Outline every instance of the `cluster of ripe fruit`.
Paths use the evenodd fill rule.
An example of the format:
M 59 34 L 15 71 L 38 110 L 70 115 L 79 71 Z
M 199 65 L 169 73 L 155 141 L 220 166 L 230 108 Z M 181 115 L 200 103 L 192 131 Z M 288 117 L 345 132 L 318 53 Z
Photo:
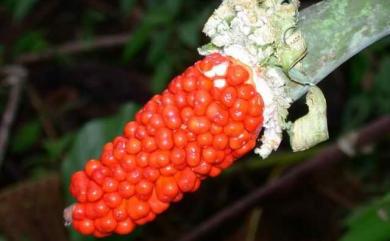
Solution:
M 100 159 L 87 161 L 83 171 L 76 172 L 71 179 L 70 191 L 77 201 L 72 207 L 72 226 L 82 234 L 103 237 L 114 233 L 123 235 L 132 232 L 136 225 L 141 225 L 151 221 L 159 214 L 168 208 L 171 203 L 181 200 L 184 192 L 193 192 L 198 189 L 202 180 L 209 176 L 216 176 L 236 160 L 254 148 L 263 123 L 263 103 L 262 98 L 254 86 L 250 70 L 247 66 L 232 58 L 218 54 L 212 54 L 197 62 L 183 73 L 172 80 L 168 88 L 159 95 L 154 96 L 136 115 L 135 120 L 126 124 L 123 134 L 104 146 Z

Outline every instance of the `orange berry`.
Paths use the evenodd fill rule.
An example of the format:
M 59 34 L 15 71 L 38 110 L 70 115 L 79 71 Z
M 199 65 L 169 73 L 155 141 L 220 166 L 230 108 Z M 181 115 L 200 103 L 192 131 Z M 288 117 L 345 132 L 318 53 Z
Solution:
M 97 217 L 102 217 L 104 216 L 109 212 L 110 208 L 106 205 L 104 201 L 101 200 L 93 204 L 93 210 L 95 213 Z
M 109 177 L 106 177 L 103 182 L 102 189 L 103 191 L 107 193 L 110 192 L 115 192 L 117 190 L 119 182 L 113 178 Z
M 237 98 L 237 93 L 235 88 L 230 86 L 226 88 L 222 91 L 221 98 L 221 102 L 227 107 L 232 107 Z
M 199 146 L 203 147 L 204 146 L 208 146 L 212 144 L 213 140 L 213 135 L 211 133 L 207 132 L 202 134 L 201 134 L 197 136 L 197 141 L 199 145 Z
M 108 214 L 107 216 L 95 220 L 95 226 L 98 230 L 99 231 L 105 233 L 110 233 L 115 230 L 115 229 L 117 225 L 117 221 L 111 216 L 113 215 Z
M 136 192 L 141 196 L 149 196 L 153 190 L 153 184 L 150 182 L 146 180 L 141 180 L 136 186 Z
M 127 181 L 128 181 L 132 184 L 137 184 L 142 178 L 142 171 L 138 168 L 135 169 L 128 174 Z
M 127 205 L 127 211 L 132 220 L 136 220 L 145 217 L 150 211 L 150 207 L 147 202 L 142 201 L 140 200 L 136 197 L 132 197 L 128 200 Z
M 214 167 L 212 167 L 209 174 L 211 177 L 215 177 L 219 175 L 220 175 L 221 171 L 221 169 Z
M 254 97 L 257 93 L 253 85 L 251 84 L 243 84 L 238 87 L 237 90 L 238 97 L 242 99 L 249 100 Z
M 135 133 L 136 130 L 139 124 L 135 121 L 131 121 L 126 124 L 124 129 L 124 133 L 127 138 L 131 138 L 134 137 Z
M 111 149 L 105 149 L 107 150 L 103 150 L 103 152 L 100 157 L 101 163 L 106 166 L 111 166 L 116 164 L 117 162 L 117 161 L 113 154 L 113 150 Z
M 224 134 L 219 134 L 215 136 L 214 135 L 213 143 L 213 147 L 220 150 L 224 150 L 225 149 L 227 145 L 229 140 L 227 136 Z
M 185 161 L 186 156 L 186 152 L 182 149 L 175 147 L 175 149 L 174 147 L 170 153 L 170 159 L 174 165 L 180 165 L 184 163 L 185 163 L 186 159 Z
M 200 117 L 192 116 L 188 122 L 188 129 L 196 134 L 201 134 L 207 132 L 210 128 L 211 123 L 210 122 L 206 117 Z
M 210 91 L 208 90 L 211 90 L 213 86 L 213 81 L 207 77 L 202 75 L 198 77 L 198 81 L 197 85 L 198 89 Z
M 126 220 L 120 222 L 119 221 L 115 230 L 115 234 L 116 233 L 120 235 L 126 235 L 130 233 L 134 230 L 135 226 L 135 225 L 130 219 L 126 219 Z
M 164 121 L 161 115 L 156 113 L 154 113 L 149 122 L 149 125 L 152 127 L 156 128 L 156 129 L 164 127 Z
M 124 181 L 120 183 L 118 187 L 118 192 L 121 196 L 122 197 L 126 199 L 134 195 L 135 191 L 135 186 L 126 181 Z
M 115 208 L 119 206 L 121 203 L 123 199 L 122 198 L 117 192 L 112 192 L 114 193 L 106 193 L 103 197 L 103 199 L 106 205 L 111 208 Z
M 85 173 L 86 172 L 80 171 L 75 173 L 74 173 L 71 178 L 71 180 L 70 191 L 75 198 L 80 202 L 85 202 L 87 199 L 87 193 L 88 179 Z
M 183 122 L 188 122 L 189 119 L 193 116 L 194 116 L 194 112 L 192 108 L 188 107 L 184 107 L 181 111 L 180 113 L 181 119 L 182 117 Z
M 227 74 L 227 82 L 231 85 L 235 86 L 240 84 L 244 82 L 249 79 L 249 74 L 248 72 L 243 66 L 239 65 L 231 65 L 228 67 Z
M 182 78 L 180 75 L 176 77 L 170 82 L 168 87 L 169 91 L 177 95 L 182 89 L 181 80 L 182 82 Z
M 195 185 L 197 178 L 193 171 L 192 171 L 188 168 L 186 168 L 186 169 L 182 171 L 175 176 L 176 181 L 177 179 L 177 184 L 181 191 L 184 192 L 188 192 L 192 191 Z
M 150 156 L 150 166 L 154 167 L 155 168 L 160 168 L 165 166 L 169 164 L 170 160 L 170 153 L 169 151 L 165 151 L 160 150 L 153 152 Z
M 174 139 L 174 144 L 178 147 L 184 147 L 187 143 L 187 136 L 185 131 L 181 130 L 176 130 L 173 137 Z
M 233 156 L 236 158 L 240 157 L 247 153 L 251 150 L 256 146 L 256 141 L 254 140 L 249 140 L 247 143 L 240 148 L 234 152 L 233 151 Z
M 152 137 L 145 137 L 142 141 L 142 146 L 144 151 L 149 152 L 151 152 L 157 149 L 157 145 L 155 139 Z
M 196 77 L 194 76 L 185 76 L 183 80 L 182 81 L 182 85 L 184 90 L 188 92 L 194 91 L 196 89 L 197 85 Z
M 250 132 L 256 131 L 261 125 L 261 121 L 262 121 L 260 117 L 246 117 L 244 121 L 244 125 L 246 130 Z
M 98 200 L 102 197 L 103 193 L 102 189 L 94 182 L 92 181 L 91 180 L 88 184 L 87 198 L 89 202 L 94 202 Z
M 161 175 L 166 176 L 174 176 L 172 175 L 176 174 L 177 171 L 173 165 L 174 164 L 171 164 L 167 165 L 161 168 L 160 171 Z
M 134 155 L 125 155 L 122 159 L 120 163 L 121 167 L 127 172 L 134 170 L 137 166 L 136 160 L 136 156 Z
M 200 158 L 201 152 L 200 148 L 197 143 L 193 142 L 191 143 L 189 143 L 186 147 L 186 160 L 189 166 L 193 167 L 197 166 L 200 162 Z
M 173 105 L 168 105 L 166 106 L 165 106 L 162 112 L 162 115 L 165 123 L 168 128 L 172 129 L 176 129 L 180 127 L 181 123 L 180 114 L 178 109 Z
M 113 208 L 112 215 L 117 222 L 118 220 L 118 222 L 126 220 L 128 218 L 126 206 L 126 202 L 122 202 L 122 204 L 114 209 Z
M 95 160 L 91 160 L 87 162 L 85 166 L 85 173 L 89 176 L 91 177 L 93 172 L 94 171 L 100 167 L 101 165 L 101 163 L 99 161 Z
M 206 114 L 208 119 L 211 121 L 212 121 L 218 125 L 223 126 L 227 124 L 229 120 L 229 114 L 221 105 L 216 102 L 213 102 L 208 106 Z
M 211 169 L 211 165 L 205 161 L 201 161 L 199 165 L 198 165 L 192 169 L 194 172 L 203 176 L 204 176 L 208 175 Z
M 80 220 L 78 229 L 81 234 L 86 235 L 91 235 L 95 230 L 94 222 L 93 221 L 88 219 L 85 219 L 81 221 Z
M 72 215 L 72 219 L 75 220 L 80 220 L 84 219 L 86 214 L 85 213 L 85 206 L 83 204 L 77 203 L 73 206 Z
M 156 191 L 153 191 L 153 192 L 149 200 L 148 201 L 149 205 L 151 209 L 155 214 L 159 214 L 166 210 L 169 206 L 170 205 L 166 202 L 162 202 L 157 196 Z
M 217 154 L 214 148 L 210 147 L 206 147 L 208 148 L 203 149 L 202 154 L 202 160 L 203 160 L 208 163 L 211 164 L 213 164 L 216 159 L 217 155 Z
M 195 93 L 194 110 L 195 114 L 199 115 L 203 115 L 205 112 L 208 106 L 212 100 L 212 98 L 208 91 L 204 90 L 197 90 Z
M 172 94 L 167 90 L 165 90 L 162 95 L 162 102 L 164 106 L 174 105 L 175 103 L 175 99 L 173 94 Z
M 175 101 L 176 105 L 178 108 L 182 108 L 186 106 L 187 104 L 187 96 L 185 92 L 181 91 L 175 94 Z
M 147 138 L 148 133 L 145 127 L 146 126 L 139 126 L 136 131 L 135 136 L 137 139 L 141 140 L 145 138 L 146 136 Z M 140 146 L 142 147 L 142 143 Z
M 230 123 L 224 127 L 224 133 L 228 136 L 236 136 L 240 134 L 244 129 L 244 127 L 242 123 L 240 122 L 232 122 Z
M 149 123 L 149 121 L 153 115 L 153 112 L 151 111 L 146 111 L 145 108 L 141 115 L 141 120 L 140 122 L 145 125 Z
M 129 139 L 129 140 L 126 145 L 126 151 L 130 154 L 136 154 L 141 150 L 142 146 L 141 142 L 137 139 L 136 138 L 133 138 Z
M 99 217 L 99 213 L 97 212 L 96 212 L 95 208 L 94 203 L 93 203 L 90 202 L 85 204 L 85 214 L 86 218 L 91 219 L 95 219 Z
M 169 202 L 173 200 L 175 198 L 179 191 L 178 187 L 174 178 L 175 177 L 162 177 L 160 176 L 156 183 L 156 193 L 158 198 L 163 202 Z
M 262 99 L 260 95 L 256 95 L 256 96 L 252 98 L 249 102 L 249 107 L 248 114 L 255 117 L 262 116 L 263 112 L 263 108 L 264 104 Z
M 156 169 L 151 167 L 147 167 L 143 170 L 143 174 L 145 178 L 151 182 L 155 182 L 158 178 L 160 175 L 160 174 L 159 170 Z
M 222 133 L 223 131 L 223 127 L 218 125 L 214 123 L 212 125 L 211 123 L 210 132 L 212 135 L 216 135 Z
M 141 152 L 137 154 L 136 162 L 138 167 L 143 168 L 147 167 L 149 162 L 149 153 L 145 152 Z
M 170 129 L 166 128 L 159 128 L 157 132 L 155 138 L 157 145 L 160 149 L 164 150 L 168 150 L 172 148 L 174 144 L 173 141 L 173 137 L 172 132 Z
M 127 174 L 122 167 L 118 164 L 113 167 L 112 168 L 112 174 L 114 179 L 118 181 L 122 181 L 126 179 L 127 175 Z
M 237 99 L 229 111 L 230 117 L 235 121 L 242 121 L 245 119 L 247 111 L 248 111 L 249 105 L 247 101 L 242 99 Z

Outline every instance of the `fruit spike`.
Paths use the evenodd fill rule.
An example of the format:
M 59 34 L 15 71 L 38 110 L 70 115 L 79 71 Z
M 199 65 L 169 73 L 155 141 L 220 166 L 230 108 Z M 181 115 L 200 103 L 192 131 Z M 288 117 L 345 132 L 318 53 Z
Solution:
M 122 136 L 118 136 L 111 142 L 105 145 L 99 160 L 91 160 L 87 162 L 83 171 L 76 172 L 71 179 L 70 191 L 77 202 L 65 211 L 68 220 L 80 234 L 102 237 L 115 233 L 123 235 L 131 233 L 135 227 L 149 222 L 169 207 L 172 202 L 177 202 L 182 199 L 184 193 L 197 191 L 202 180 L 209 176 L 213 177 L 217 176 L 239 158 L 254 148 L 263 123 L 263 99 L 256 90 L 250 69 L 245 65 L 233 58 L 216 53 L 210 55 L 199 61 L 171 81 L 168 88 L 159 95 L 155 95 L 135 116 L 135 120 L 127 123 Z

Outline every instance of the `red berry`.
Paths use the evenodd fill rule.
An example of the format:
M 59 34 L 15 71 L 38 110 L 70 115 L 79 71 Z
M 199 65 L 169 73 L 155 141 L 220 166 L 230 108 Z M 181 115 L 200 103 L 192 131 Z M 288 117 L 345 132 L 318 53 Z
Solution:
M 119 221 L 115 230 L 116 233 L 122 235 L 126 235 L 130 233 L 134 230 L 135 226 L 133 222 L 129 219 L 127 219 L 125 220 L 120 222 Z
M 142 201 L 135 197 L 133 197 L 129 199 L 127 203 L 127 211 L 132 220 L 136 220 L 145 217 L 150 211 L 150 207 L 147 202 Z
M 249 74 L 248 72 L 243 66 L 239 65 L 231 65 L 228 67 L 227 76 L 227 82 L 231 85 L 235 86 L 240 84 L 244 82 L 249 79 Z

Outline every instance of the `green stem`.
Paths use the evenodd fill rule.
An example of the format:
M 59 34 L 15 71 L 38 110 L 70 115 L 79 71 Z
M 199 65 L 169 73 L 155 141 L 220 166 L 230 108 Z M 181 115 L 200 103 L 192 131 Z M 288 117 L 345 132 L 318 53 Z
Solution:
M 305 75 L 297 75 L 292 78 L 303 83 L 308 82 L 317 84 L 344 62 L 356 54 L 376 41 L 390 34 L 390 4 L 388 0 L 328 0 L 319 3 L 307 8 L 300 12 L 300 20 L 299 27 L 303 33 L 308 46 L 308 54 L 302 61 L 302 70 L 299 70 L 297 66 L 292 69 L 301 72 Z M 302 96 L 306 92 L 308 88 L 291 82 L 290 96 L 295 100 Z

